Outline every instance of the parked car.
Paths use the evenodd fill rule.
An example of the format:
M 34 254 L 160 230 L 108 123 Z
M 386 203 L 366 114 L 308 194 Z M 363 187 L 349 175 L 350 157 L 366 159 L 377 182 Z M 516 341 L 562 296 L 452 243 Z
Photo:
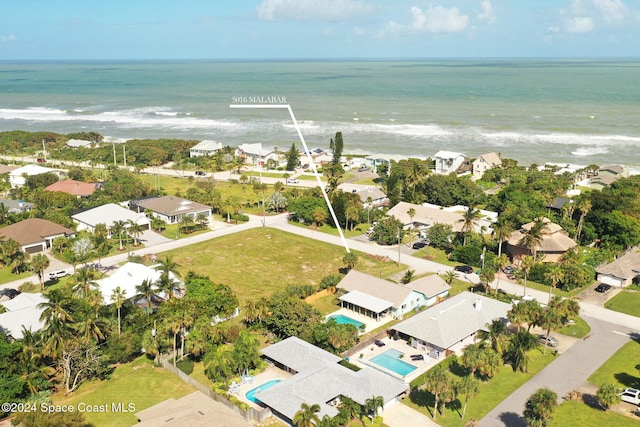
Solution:
M 198 170 L 198 171 L 195 172 L 195 175 L 198 176 L 204 176 L 207 174 L 203 171 Z
M 454 270 L 465 274 L 470 274 L 474 271 L 472 267 L 467 265 L 460 265 L 462 266 L 458 266 L 454 267 Z
M 16 296 L 20 294 L 20 290 L 19 292 L 18 290 L 11 288 L 0 289 L 0 298 L 7 297 L 8 299 L 12 299 L 16 297 Z
M 416 250 L 421 249 L 427 246 L 427 243 L 423 241 L 418 241 L 413 243 L 412 248 Z
M 57 271 L 53 271 L 49 272 L 49 279 L 52 280 L 67 276 L 69 273 L 65 270 L 55 270 Z
M 46 159 L 42 158 L 37 158 L 37 163 L 46 163 Z
M 546 340 L 548 346 L 551 347 L 555 347 L 559 344 L 558 340 L 554 337 L 550 336 L 548 338 L 545 334 L 541 334 L 539 335 L 538 336 L 538 340 L 541 345 L 544 345 Z
M 295 184 L 299 183 L 299 180 L 298 180 L 294 178 L 291 178 L 287 179 L 287 184 Z
M 622 401 L 636 405 L 640 405 L 640 390 L 635 389 L 631 388 L 626 388 L 620 393 L 619 394 Z
M 600 284 L 596 286 L 595 291 L 599 293 L 604 293 L 611 289 L 612 286 L 607 284 L 601 283 Z
M 508 266 L 506 266 L 503 270 L 503 272 L 507 274 L 511 274 L 513 272 L 514 268 L 513 264 Z

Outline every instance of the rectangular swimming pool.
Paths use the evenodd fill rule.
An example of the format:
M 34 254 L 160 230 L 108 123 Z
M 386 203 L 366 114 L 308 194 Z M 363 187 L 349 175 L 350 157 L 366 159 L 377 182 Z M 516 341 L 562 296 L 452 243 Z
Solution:
M 340 314 L 336 315 L 328 316 L 327 320 L 331 320 L 331 319 L 335 320 L 337 324 L 351 324 L 355 326 L 359 330 L 364 324 L 347 316 Z
M 372 358 L 370 361 L 403 377 L 417 369 L 417 367 L 400 359 L 400 357 L 403 353 L 394 349 L 390 349 L 379 355 Z

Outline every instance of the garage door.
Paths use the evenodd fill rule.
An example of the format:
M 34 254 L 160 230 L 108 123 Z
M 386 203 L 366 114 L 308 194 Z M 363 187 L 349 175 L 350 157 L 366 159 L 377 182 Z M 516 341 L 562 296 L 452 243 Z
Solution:
M 604 274 L 599 274 L 598 277 L 598 281 L 602 282 L 603 283 L 617 287 L 621 287 L 622 285 L 622 280 L 616 277 Z
M 34 246 L 25 248 L 25 252 L 29 253 L 30 254 L 38 253 L 43 251 L 43 249 L 42 245 L 36 245 L 38 246 Z

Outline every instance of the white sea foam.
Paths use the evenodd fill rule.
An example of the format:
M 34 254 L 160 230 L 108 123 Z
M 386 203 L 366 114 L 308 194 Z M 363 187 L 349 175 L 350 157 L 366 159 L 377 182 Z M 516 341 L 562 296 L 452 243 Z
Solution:
M 605 147 L 583 147 L 578 149 L 571 152 L 573 155 L 581 157 L 587 156 L 591 156 L 600 154 L 604 154 L 609 153 L 609 149 Z

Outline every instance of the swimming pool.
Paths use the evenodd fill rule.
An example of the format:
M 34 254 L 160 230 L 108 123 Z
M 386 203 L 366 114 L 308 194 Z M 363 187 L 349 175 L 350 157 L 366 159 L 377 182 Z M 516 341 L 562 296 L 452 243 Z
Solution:
M 404 354 L 396 349 L 391 349 L 371 359 L 370 361 L 384 368 L 394 372 L 403 377 L 407 375 L 417 369 L 417 367 L 400 359 L 400 356 Z
M 327 320 L 333 319 L 339 324 L 349 324 L 353 325 L 360 330 L 360 329 L 364 323 L 360 322 L 349 317 L 341 314 L 337 315 L 333 315 L 328 317 Z
M 245 397 L 252 402 L 259 403 L 260 401 L 256 396 L 262 391 L 266 390 L 272 387 L 282 381 L 279 379 L 275 379 L 266 382 L 257 387 L 250 390 L 245 394 Z

